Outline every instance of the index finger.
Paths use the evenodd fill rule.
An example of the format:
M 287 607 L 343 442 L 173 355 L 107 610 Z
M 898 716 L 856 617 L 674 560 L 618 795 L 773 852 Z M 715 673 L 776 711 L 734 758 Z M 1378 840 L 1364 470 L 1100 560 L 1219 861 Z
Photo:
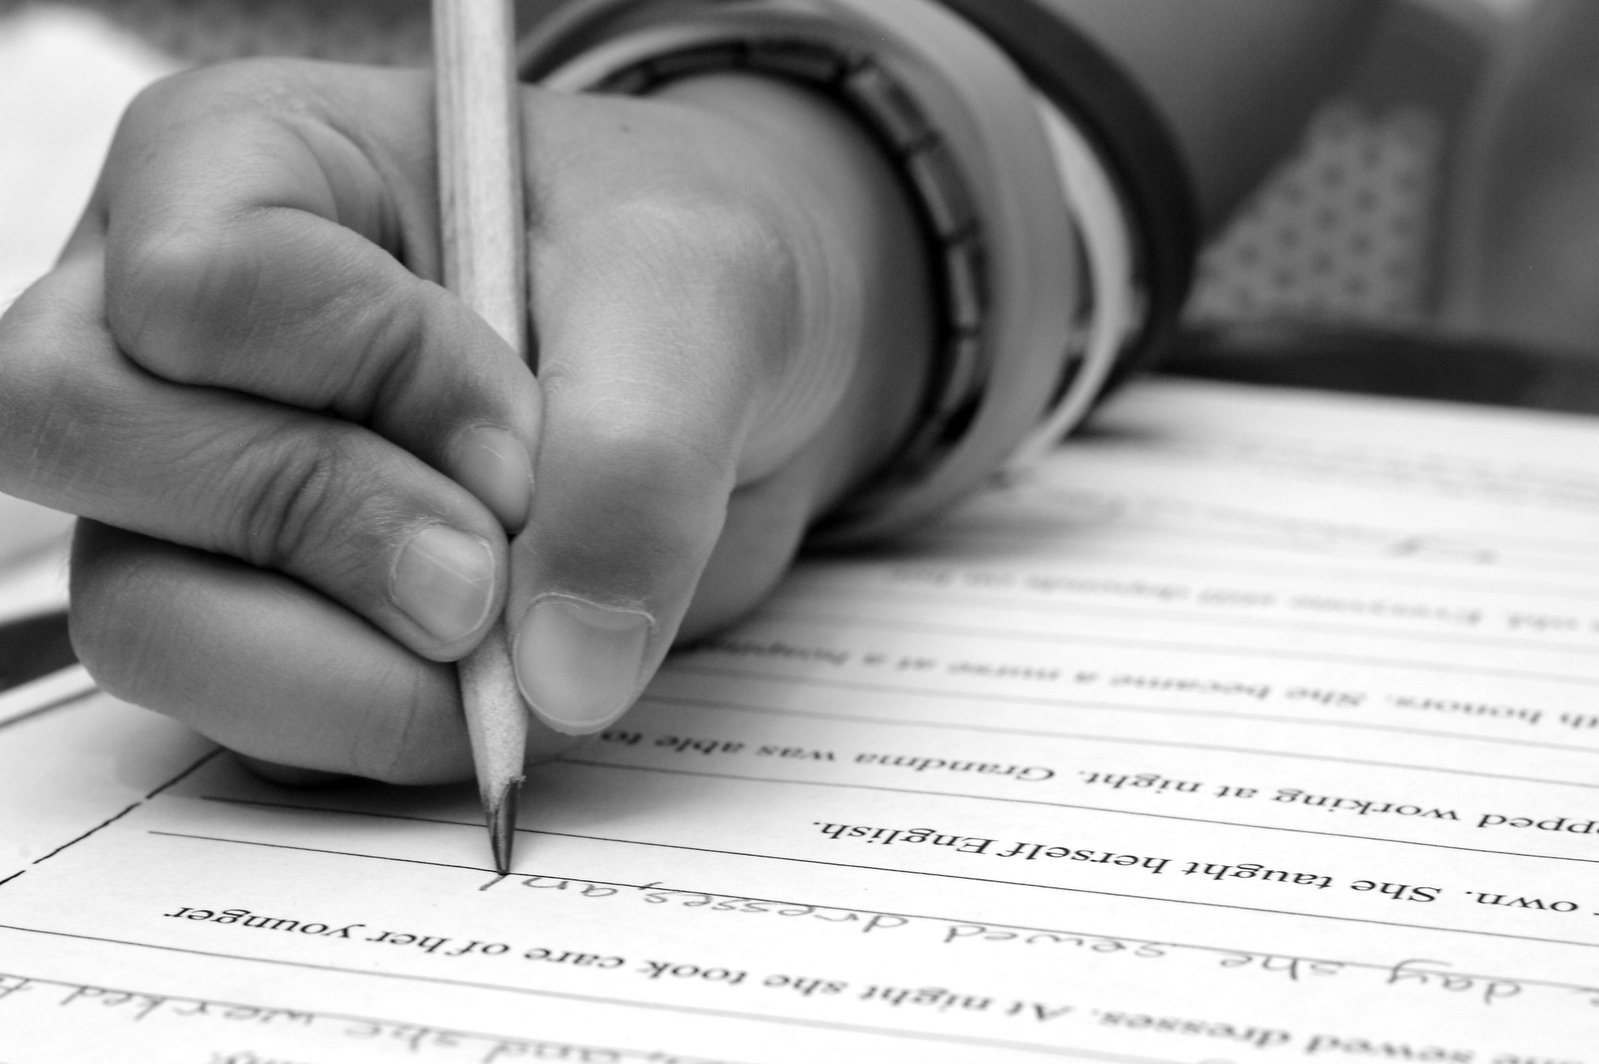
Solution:
M 295 63 L 245 63 L 197 72 L 162 83 L 136 100 L 117 137 L 81 243 L 106 242 L 107 323 L 119 348 L 140 366 L 171 382 L 220 387 L 357 422 L 402 446 L 472 490 L 512 529 L 525 517 L 539 406 L 538 386 L 522 360 L 480 318 L 430 280 L 438 271 L 437 203 L 427 78 L 419 74 Z

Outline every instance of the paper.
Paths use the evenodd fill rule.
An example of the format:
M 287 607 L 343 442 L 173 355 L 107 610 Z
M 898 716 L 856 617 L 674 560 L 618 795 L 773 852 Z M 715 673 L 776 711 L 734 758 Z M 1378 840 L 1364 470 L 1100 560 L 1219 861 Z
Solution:
M 667 667 L 638 711 L 593 745 L 529 779 L 515 876 L 495 878 L 471 788 L 291 790 L 270 787 L 154 716 L 94 700 L 0 729 L 0 770 L 41 765 L 5 808 L 51 826 L 0 870 L 0 1060 L 342 1063 L 389 1061 L 1088 1061 L 1145 1064 L 1413 1061 L 1446 1064 L 1597 1064 L 1599 1018 L 1599 428 L 1585 421 L 1165 382 L 1123 395 L 1090 434 L 1024 482 L 996 489 L 892 555 L 805 564 L 758 617 Z

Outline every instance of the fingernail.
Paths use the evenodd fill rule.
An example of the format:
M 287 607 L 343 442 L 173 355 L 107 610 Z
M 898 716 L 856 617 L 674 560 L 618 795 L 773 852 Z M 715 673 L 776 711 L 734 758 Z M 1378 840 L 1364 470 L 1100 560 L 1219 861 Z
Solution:
M 412 537 L 402 548 L 396 560 L 391 579 L 391 593 L 395 604 L 417 623 L 443 642 L 455 642 L 475 632 L 487 619 L 494 600 L 494 559 L 489 545 L 481 539 L 445 526 L 430 526 Z
M 647 644 L 654 620 L 643 611 L 608 608 L 569 596 L 547 595 L 535 601 L 516 632 L 515 667 L 522 693 L 537 715 L 554 729 L 571 735 L 596 731 L 620 716 L 630 705 L 638 692 Z
M 451 475 L 488 507 L 509 531 L 519 531 L 526 522 L 531 502 L 532 486 L 532 467 L 526 448 L 510 433 L 498 428 L 478 427 L 462 432 L 450 450 Z

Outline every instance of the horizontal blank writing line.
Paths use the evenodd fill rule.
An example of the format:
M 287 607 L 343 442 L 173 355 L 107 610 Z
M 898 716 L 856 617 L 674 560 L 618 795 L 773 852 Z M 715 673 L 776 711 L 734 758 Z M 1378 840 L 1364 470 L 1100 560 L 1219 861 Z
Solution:
M 1261 648 L 1241 648 L 1227 644 L 1143 639 L 1075 633 L 1057 633 L 989 626 L 943 624 L 896 618 L 876 618 L 850 614 L 828 614 L 776 608 L 762 611 L 754 620 L 781 618 L 794 622 L 826 626 L 835 631 L 874 627 L 936 635 L 1070 645 L 1086 644 L 1246 658 L 1323 661 L 1371 667 L 1491 676 L 1599 688 L 1599 676 L 1582 676 L 1533 670 L 1476 666 L 1463 662 L 1433 662 L 1332 652 Z
M 769 707 L 696 699 L 676 699 L 666 696 L 647 695 L 640 701 L 668 703 L 690 707 L 800 718 L 828 719 L 860 723 L 1036 737 L 1126 745 L 1162 747 L 1355 765 L 1547 785 L 1599 789 L 1599 782 L 1530 777 L 1432 765 L 1391 762 L 1290 751 L 1196 743 L 1184 741 L 1100 735 L 923 720 L 912 721 Z
M 690 657 L 669 660 L 663 673 L 766 681 L 805 687 L 821 687 L 964 702 L 999 703 L 1054 709 L 1069 708 L 1170 716 L 1226 719 L 1285 724 L 1297 727 L 1330 727 L 1412 735 L 1449 740 L 1556 750 L 1575 754 L 1599 756 L 1599 749 L 1567 744 L 1382 724 L 1373 722 L 1285 716 L 1167 706 L 1020 695 L 990 691 L 975 692 L 901 684 L 879 683 L 809 675 L 798 676 L 705 665 Z M 696 700 L 677 698 L 678 703 L 694 704 Z M 942 726 L 918 721 L 921 726 Z M 653 696 L 662 700 L 673 700 L 668 696 Z M 1027 734 L 1050 734 L 1042 730 Z
M 1471 647 L 1486 646 L 1557 653 L 1592 655 L 1599 651 L 1599 640 L 1585 644 L 1556 643 L 1510 636 L 1428 631 L 1310 619 L 1291 614 L 1247 616 L 1181 610 L 1162 607 L 1139 608 L 1135 606 L 1054 599 L 1048 601 L 1006 597 L 963 590 L 926 591 L 837 583 L 824 587 L 820 595 L 792 590 L 783 600 L 785 608 L 805 608 L 797 599 L 812 598 L 825 608 L 836 608 L 852 600 L 872 603 L 888 599 L 913 605 L 923 604 L 944 609 L 978 605 L 984 608 L 1048 614 L 1068 613 L 1169 622 L 1173 624 L 1218 627 L 1264 628 L 1274 632 L 1293 631 Z

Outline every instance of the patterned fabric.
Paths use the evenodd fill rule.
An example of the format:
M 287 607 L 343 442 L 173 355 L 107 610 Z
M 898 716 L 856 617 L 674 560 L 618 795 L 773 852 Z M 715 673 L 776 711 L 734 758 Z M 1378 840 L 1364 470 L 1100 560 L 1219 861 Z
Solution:
M 1476 128 L 1496 58 L 1517 23 L 1460 0 L 1430 4 L 1402 4 L 1391 7 L 1359 66 L 1309 125 L 1300 152 L 1283 163 L 1203 257 L 1191 316 L 1203 324 L 1281 319 L 1402 329 L 1438 323 L 1457 265 L 1464 173 L 1477 165 Z
M 1310 125 L 1302 152 L 1284 164 L 1224 234 L 1205 251 L 1189 315 L 1194 321 L 1215 322 L 1290 317 L 1399 326 L 1419 323 L 1426 316 L 1432 267 L 1428 252 L 1439 211 L 1444 130 L 1436 114 L 1411 106 L 1376 115 L 1362 114 L 1353 103 L 1341 101 L 1324 109 Z

